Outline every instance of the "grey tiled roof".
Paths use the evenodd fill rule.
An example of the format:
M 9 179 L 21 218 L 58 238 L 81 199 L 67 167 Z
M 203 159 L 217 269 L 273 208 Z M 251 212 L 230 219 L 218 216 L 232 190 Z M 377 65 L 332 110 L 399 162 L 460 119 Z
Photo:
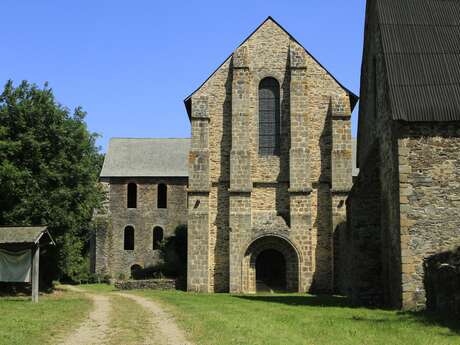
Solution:
M 49 238 L 49 243 L 54 243 L 49 234 L 46 227 L 20 227 L 8 226 L 6 227 L 0 227 L 0 244 L 17 244 L 26 243 L 30 244 L 37 243 L 42 237 L 45 233 Z
M 106 177 L 188 177 L 188 155 L 190 148 L 190 139 L 185 138 L 111 138 L 100 176 L 101 178 Z
M 407 121 L 460 121 L 460 0 L 376 0 L 379 25 L 380 25 L 384 55 L 388 78 L 393 119 Z

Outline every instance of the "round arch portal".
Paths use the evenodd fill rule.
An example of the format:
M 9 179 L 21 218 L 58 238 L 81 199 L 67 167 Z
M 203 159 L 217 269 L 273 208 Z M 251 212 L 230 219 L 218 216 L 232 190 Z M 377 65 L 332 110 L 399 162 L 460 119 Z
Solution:
M 247 293 L 253 293 L 267 291 L 297 292 L 299 288 L 299 257 L 296 250 L 290 242 L 283 238 L 276 236 L 264 236 L 252 242 L 248 247 L 244 255 L 242 271 L 243 285 L 243 291 Z

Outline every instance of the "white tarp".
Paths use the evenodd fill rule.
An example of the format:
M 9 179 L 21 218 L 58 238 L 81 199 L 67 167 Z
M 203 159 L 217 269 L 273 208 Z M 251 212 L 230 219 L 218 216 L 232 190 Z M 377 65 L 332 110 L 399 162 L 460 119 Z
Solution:
M 31 282 L 31 250 L 25 250 L 16 252 L 8 251 L 0 249 L 0 282 Z

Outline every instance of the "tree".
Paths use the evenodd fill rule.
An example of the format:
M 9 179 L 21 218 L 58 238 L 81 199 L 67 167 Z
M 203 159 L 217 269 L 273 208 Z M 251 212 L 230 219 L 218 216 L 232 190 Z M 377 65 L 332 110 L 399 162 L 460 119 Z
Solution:
M 0 224 L 19 225 L 47 225 L 57 245 L 46 252 L 45 269 L 49 279 L 63 278 L 78 279 L 87 264 L 83 254 L 86 249 L 93 209 L 99 206 L 103 196 L 97 184 L 102 158 L 95 143 L 97 135 L 89 132 L 84 121 L 86 113 L 78 106 L 71 115 L 68 109 L 57 103 L 51 90 L 46 83 L 42 89 L 25 81 L 15 88 L 13 82 L 8 81 L 0 97 Z

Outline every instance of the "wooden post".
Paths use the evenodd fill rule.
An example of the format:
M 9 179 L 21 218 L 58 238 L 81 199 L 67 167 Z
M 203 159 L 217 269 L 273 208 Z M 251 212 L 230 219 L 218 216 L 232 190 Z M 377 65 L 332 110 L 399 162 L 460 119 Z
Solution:
M 39 248 L 38 244 L 33 253 L 32 266 L 32 302 L 36 303 L 38 302 L 39 292 L 39 262 L 40 246 Z

